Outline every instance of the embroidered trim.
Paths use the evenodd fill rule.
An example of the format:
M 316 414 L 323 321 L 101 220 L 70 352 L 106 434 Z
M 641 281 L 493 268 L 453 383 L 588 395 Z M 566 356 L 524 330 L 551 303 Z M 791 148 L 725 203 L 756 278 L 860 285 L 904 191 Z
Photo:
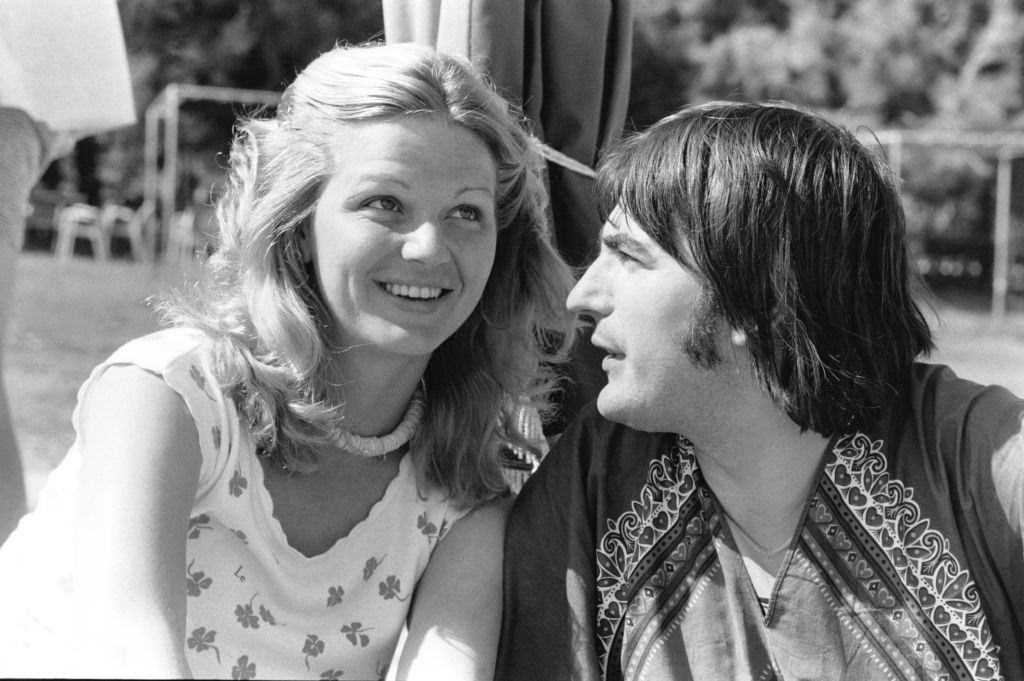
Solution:
M 704 532 L 705 524 L 699 516 L 689 519 L 685 533 L 668 557 L 660 556 L 661 566 L 645 580 L 644 585 L 634 596 L 628 605 L 628 613 L 624 618 L 622 628 L 622 643 L 619 653 L 620 664 L 624 664 L 623 679 L 647 678 L 637 670 L 650 664 L 653 651 L 664 646 L 670 631 L 679 631 L 686 612 L 692 609 L 716 574 L 721 572 L 721 565 L 717 560 L 714 542 L 702 543 L 697 554 L 690 553 Z M 686 564 L 707 566 L 708 570 L 690 570 L 685 572 L 680 566 Z M 653 610 L 666 617 L 647 617 Z M 680 582 L 672 583 L 674 575 L 682 578 Z M 664 629 L 666 621 L 672 624 Z
M 910 595 L 935 627 L 954 649 L 975 679 L 1002 679 L 997 653 L 975 583 L 950 550 L 950 540 L 932 526 L 929 520 L 921 517 L 920 505 L 913 500 L 914 489 L 887 475 L 882 440 L 872 440 L 861 432 L 839 438 L 833 449 L 834 458 L 825 466 L 825 472 L 858 522 L 882 550 Z
M 921 659 L 919 651 L 927 649 L 919 630 L 898 633 L 905 645 L 892 640 L 891 631 L 875 620 L 871 606 L 857 600 L 854 587 L 847 582 L 837 564 L 829 560 L 822 547 L 809 533 L 805 532 L 805 561 L 814 560 L 809 569 L 816 571 L 816 581 L 822 597 L 837 614 L 841 626 L 861 645 L 865 646 L 867 653 L 890 679 L 912 679 L 920 676 L 914 671 L 924 666 L 932 675 L 941 670 L 941 665 L 929 667 L 929 661 Z M 877 579 L 867 585 L 867 591 L 875 596 L 874 604 L 884 612 L 883 616 L 891 622 L 905 614 L 905 609 L 896 608 L 896 602 Z M 853 549 L 845 533 L 834 519 L 817 521 L 828 527 L 826 545 L 831 543 L 833 550 L 846 551 L 847 561 L 853 550 L 858 557 L 858 568 L 865 569 L 866 564 L 860 561 L 861 553 Z M 816 497 L 812 512 L 821 514 L 822 504 Z M 935 676 L 929 681 L 949 681 L 949 675 Z M 846 549 L 838 548 L 845 543 Z
M 597 622 L 598 655 L 603 675 L 607 672 L 608 657 L 612 641 L 627 610 L 625 589 L 634 571 L 651 549 L 673 528 L 684 504 L 697 489 L 695 474 L 697 467 L 690 442 L 679 436 L 675 445 L 665 454 L 651 461 L 646 482 L 630 509 L 614 520 L 608 520 L 607 530 L 596 550 L 597 569 L 596 582 L 598 595 Z

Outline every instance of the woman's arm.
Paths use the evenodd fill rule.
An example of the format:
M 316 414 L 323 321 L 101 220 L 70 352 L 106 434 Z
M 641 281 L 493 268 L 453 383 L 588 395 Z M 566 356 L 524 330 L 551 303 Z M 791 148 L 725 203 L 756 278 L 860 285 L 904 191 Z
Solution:
M 185 628 L 185 546 L 189 516 L 198 484 L 201 456 L 195 425 L 181 397 L 156 376 L 137 367 L 117 366 L 107 369 L 90 388 L 79 412 L 83 462 L 77 486 L 75 568 L 82 662 L 85 674 L 112 677 L 189 677 L 183 651 Z
M 493 677 L 501 615 L 503 544 L 505 521 L 513 499 L 508 497 L 480 507 L 458 520 L 434 552 L 416 590 L 408 625 L 408 634 L 400 659 L 396 679 L 419 681 L 426 679 L 490 681 Z

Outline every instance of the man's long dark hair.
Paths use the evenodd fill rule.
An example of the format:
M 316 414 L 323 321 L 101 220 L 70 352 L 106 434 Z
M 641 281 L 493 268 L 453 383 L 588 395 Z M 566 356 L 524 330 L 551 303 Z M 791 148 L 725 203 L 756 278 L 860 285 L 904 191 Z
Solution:
M 598 194 L 606 212 L 617 204 L 668 253 L 699 276 L 714 307 L 728 326 L 746 333 L 754 375 L 769 395 L 800 427 L 826 435 L 869 426 L 887 400 L 900 393 L 916 357 L 933 349 L 931 332 L 912 294 L 921 282 L 906 257 L 904 213 L 888 168 L 849 133 L 819 117 L 785 104 L 749 104 L 716 102 L 687 108 L 622 141 L 603 160 L 598 173 Z

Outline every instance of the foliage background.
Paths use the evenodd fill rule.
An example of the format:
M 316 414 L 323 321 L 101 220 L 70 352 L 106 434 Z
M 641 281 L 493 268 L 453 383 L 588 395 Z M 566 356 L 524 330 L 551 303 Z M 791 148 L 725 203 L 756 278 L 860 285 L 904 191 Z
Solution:
M 632 125 L 640 129 L 680 105 L 714 99 L 759 100 L 782 99 L 812 108 L 853 129 L 1024 130 L 1024 69 L 1024 2 L 1011 0 L 644 0 L 637 3 L 634 79 L 630 107 Z M 991 230 L 994 217 L 995 166 L 991 151 L 962 148 L 911 147 L 905 150 L 902 166 L 903 196 L 914 253 L 934 287 L 950 283 L 985 290 L 991 283 Z M 1019 256 L 1011 272 L 1011 289 L 1024 293 L 1024 259 Z M 1018 245 L 1023 224 L 1015 224 Z
M 627 130 L 641 129 L 685 104 L 713 100 L 785 100 L 814 109 L 853 129 L 921 128 L 1024 131 L 1024 0 L 634 0 L 634 58 Z M 337 43 L 383 39 L 381 0 L 122 0 L 120 7 L 140 116 L 167 84 L 176 82 L 280 91 L 313 57 Z M 983 290 L 990 285 L 995 169 L 991 151 L 956 148 L 909 147 L 903 152 L 902 177 L 912 248 L 934 287 L 949 281 Z M 45 179 L 52 184 L 69 180 L 96 203 L 108 197 L 133 205 L 142 201 L 142 125 L 81 142 L 74 161 L 66 160 Z M 180 202 L 209 195 L 219 175 L 239 106 L 191 101 L 182 110 Z M 1011 270 L 1011 291 L 1024 292 L 1024 254 Z

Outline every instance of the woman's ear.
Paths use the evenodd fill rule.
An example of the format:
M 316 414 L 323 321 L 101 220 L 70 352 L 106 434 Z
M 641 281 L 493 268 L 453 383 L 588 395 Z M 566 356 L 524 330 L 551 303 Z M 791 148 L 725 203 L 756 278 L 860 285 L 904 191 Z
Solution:
M 731 341 L 734 346 L 739 347 L 745 346 L 747 343 L 747 335 L 744 331 L 739 329 L 733 328 L 731 332 Z

